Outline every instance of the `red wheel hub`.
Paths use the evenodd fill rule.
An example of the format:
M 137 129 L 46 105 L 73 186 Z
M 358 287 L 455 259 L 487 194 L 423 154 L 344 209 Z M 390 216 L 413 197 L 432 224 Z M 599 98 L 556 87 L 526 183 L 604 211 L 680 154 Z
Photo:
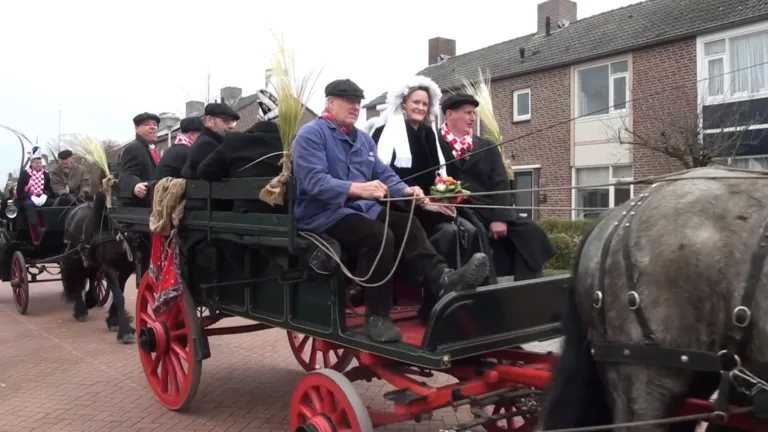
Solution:
M 507 432 L 511 431 L 522 432 L 532 432 L 537 423 L 537 416 L 525 415 L 524 416 L 512 417 L 490 422 L 483 425 L 484 429 L 489 432 Z M 515 408 L 510 404 L 504 404 L 502 405 L 495 405 L 487 407 L 484 410 L 487 414 L 492 416 L 514 412 Z
M 337 432 L 337 431 L 331 420 L 326 415 L 322 414 L 318 414 L 309 419 L 307 423 L 297 428 L 295 432 Z
M 136 309 L 137 315 L 137 331 L 139 335 L 139 355 L 147 380 L 157 399 L 162 405 L 171 410 L 179 410 L 185 407 L 193 398 L 198 386 L 202 361 L 195 357 L 194 334 L 191 319 L 196 319 L 196 309 L 192 308 L 192 314 L 187 312 L 186 302 L 177 302 L 162 313 L 154 316 L 153 310 L 156 294 L 160 290 L 148 272 L 141 280 L 138 293 Z
M 347 378 L 336 371 L 325 369 L 308 373 L 297 385 L 293 392 L 291 400 L 290 417 L 291 430 L 297 432 L 373 432 L 373 426 L 366 407 Z

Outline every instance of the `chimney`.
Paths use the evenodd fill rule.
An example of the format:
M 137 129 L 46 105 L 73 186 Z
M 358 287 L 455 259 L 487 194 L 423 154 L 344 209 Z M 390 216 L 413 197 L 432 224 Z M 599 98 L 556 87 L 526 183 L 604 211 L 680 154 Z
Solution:
M 560 29 L 565 24 L 564 20 L 570 23 L 575 22 L 577 18 L 577 6 L 576 2 L 569 0 L 548 0 L 538 4 L 537 31 L 537 35 L 549 35 L 551 31 L 551 26 L 555 25 L 555 29 Z
M 204 113 L 204 102 L 200 101 L 188 101 L 185 105 L 185 117 L 200 116 Z
M 242 89 L 237 87 L 223 87 L 220 92 L 221 98 L 221 102 L 228 105 L 234 109 L 235 109 L 236 104 L 242 96 Z
M 448 58 L 456 55 L 456 40 L 439 37 L 436 37 L 429 40 L 428 45 L 428 65 L 438 64 Z

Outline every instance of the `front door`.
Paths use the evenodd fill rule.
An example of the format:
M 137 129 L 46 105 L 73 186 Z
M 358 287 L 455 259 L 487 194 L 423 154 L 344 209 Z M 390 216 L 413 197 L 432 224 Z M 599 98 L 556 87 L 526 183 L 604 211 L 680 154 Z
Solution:
M 513 183 L 513 190 L 522 190 L 525 192 L 519 192 L 514 194 L 515 200 L 514 200 L 517 213 L 520 218 L 525 219 L 532 220 L 534 212 L 533 211 L 534 203 L 533 180 L 534 178 L 532 170 L 527 171 L 515 171 L 515 179 Z

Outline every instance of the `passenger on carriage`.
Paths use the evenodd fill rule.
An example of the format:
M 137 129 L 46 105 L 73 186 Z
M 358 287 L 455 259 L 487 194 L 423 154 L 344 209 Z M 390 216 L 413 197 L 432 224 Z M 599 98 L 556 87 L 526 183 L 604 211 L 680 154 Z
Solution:
M 156 167 L 155 176 L 155 180 L 160 180 L 166 177 L 181 178 L 182 169 L 186 161 L 192 145 L 203 129 L 204 125 L 201 117 L 188 117 L 181 120 L 180 125 L 180 132 L 175 140 L 175 144 L 165 151 Z
M 441 145 L 447 150 L 448 163 L 448 174 L 462 182 L 462 187 L 471 192 L 467 202 L 472 205 L 493 206 L 489 208 L 476 208 L 472 211 L 489 233 L 497 277 L 514 274 L 516 281 L 541 277 L 544 263 L 554 255 L 554 250 L 545 232 L 535 222 L 518 218 L 516 212 L 511 208 L 512 202 L 510 193 L 502 193 L 491 195 L 476 195 L 472 193 L 510 191 L 510 183 L 500 153 L 489 140 L 474 135 L 477 108 L 480 104 L 473 96 L 466 94 L 455 94 L 446 98 L 441 105 L 445 120 L 438 137 Z M 454 162 L 449 162 L 462 157 L 464 158 Z
M 260 121 L 243 133 L 237 132 L 226 133 L 222 144 L 202 161 L 197 169 L 197 177 L 209 181 L 216 181 L 225 178 L 241 178 L 264 177 L 274 178 L 280 174 L 282 168 L 279 162 L 282 158 L 283 148 L 277 123 L 278 113 L 277 99 L 266 91 L 262 90 L 256 93 L 257 103 L 260 109 Z M 285 208 L 280 206 L 272 206 L 262 201 L 255 195 L 253 200 L 238 200 L 233 203 L 233 210 L 237 212 L 272 213 L 285 213 Z
M 226 104 L 222 103 L 210 103 L 204 107 L 204 126 L 200 134 L 190 148 L 186 162 L 182 169 L 182 177 L 186 179 L 197 179 L 197 170 L 198 166 L 205 158 L 216 150 L 222 143 L 225 135 L 232 130 L 235 124 L 240 118 L 239 114 Z
M 386 196 L 424 198 L 423 191 L 417 186 L 408 186 L 385 164 L 376 155 L 376 145 L 368 134 L 354 127 L 360 112 L 360 103 L 364 96 L 362 89 L 349 79 L 332 81 L 325 89 L 326 107 L 321 116 L 303 126 L 295 138 L 292 149 L 293 169 L 297 192 L 295 207 L 296 222 L 299 229 L 326 234 L 335 239 L 344 250 L 357 257 L 359 274 L 373 273 L 364 283 L 382 283 L 377 287 L 365 289 L 366 312 L 365 331 L 371 339 L 381 342 L 395 342 L 401 339 L 401 332 L 391 319 L 390 312 L 393 305 L 393 282 L 390 278 L 384 282 L 395 265 L 396 248 L 404 243 L 402 263 L 415 280 L 438 296 L 459 290 L 474 288 L 486 278 L 489 264 L 487 256 L 480 253 L 474 255 L 463 268 L 453 270 L 433 248 L 418 220 L 393 209 L 390 213 L 388 226 L 383 225 L 387 213 L 378 201 Z M 410 221 L 410 232 L 404 237 Z
M 42 153 L 39 147 L 35 146 L 33 148 L 28 168 L 20 172 L 17 184 L 17 199 L 21 204 L 31 229 L 38 233 L 38 237 L 43 234 L 39 226 L 39 221 L 36 208 L 51 204 L 52 200 L 48 200 L 53 194 L 51 187 L 51 180 L 49 174 L 43 170 Z
M 92 199 L 91 190 L 91 180 L 90 175 L 86 169 L 73 161 L 73 152 L 70 150 L 62 150 L 57 156 L 59 163 L 49 171 L 52 189 L 55 199 L 54 206 L 66 206 L 79 199 L 83 201 Z
M 148 206 L 152 204 L 146 199 L 148 191 L 148 182 L 155 179 L 156 160 L 152 153 L 153 149 L 149 147 L 156 142 L 158 125 L 160 121 L 159 116 L 147 112 L 136 115 L 133 119 L 136 135 L 136 139 L 127 145 L 123 149 L 120 161 L 119 174 L 119 187 L 123 195 L 135 197 L 132 204 L 140 206 Z
M 414 76 L 409 81 L 388 92 L 385 113 L 367 123 L 368 131 L 377 144 L 379 158 L 391 167 L 395 173 L 410 186 L 417 186 L 428 194 L 435 181 L 435 176 L 447 177 L 446 159 L 448 150 L 441 148 L 437 138 L 434 125 L 440 113 L 440 102 L 442 95 L 439 87 L 429 78 L 422 76 Z M 434 203 L 429 203 L 415 209 L 415 214 L 422 226 L 430 237 L 430 241 L 437 251 L 452 265 L 461 266 L 476 252 L 489 253 L 490 247 L 485 230 L 468 209 Z M 487 283 L 496 283 L 492 265 Z

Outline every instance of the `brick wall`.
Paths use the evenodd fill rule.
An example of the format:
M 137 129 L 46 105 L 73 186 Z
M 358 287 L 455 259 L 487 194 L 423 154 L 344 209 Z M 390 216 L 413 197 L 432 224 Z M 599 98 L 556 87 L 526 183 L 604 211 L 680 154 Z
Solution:
M 543 188 L 556 187 L 571 187 L 570 117 L 570 68 L 560 68 L 553 70 L 493 82 L 491 87 L 495 114 L 499 123 L 504 141 L 514 140 L 502 147 L 512 165 L 541 165 L 539 186 Z M 571 191 L 567 189 L 549 191 L 542 191 L 539 198 L 539 206 L 543 208 L 538 213 L 538 219 L 557 218 L 570 218 L 570 212 L 566 210 L 546 210 L 546 207 L 571 207 Z M 513 91 L 531 88 L 531 121 L 513 123 Z
M 696 47 L 695 38 L 633 52 L 633 88 L 632 101 L 634 133 L 641 137 L 659 137 L 662 132 L 668 131 L 669 136 L 673 136 L 672 128 L 685 124 L 695 124 L 698 109 Z M 634 179 L 675 172 L 684 169 L 679 162 L 659 152 L 640 145 L 634 145 L 632 149 L 633 153 Z M 643 188 L 635 187 L 635 194 Z

